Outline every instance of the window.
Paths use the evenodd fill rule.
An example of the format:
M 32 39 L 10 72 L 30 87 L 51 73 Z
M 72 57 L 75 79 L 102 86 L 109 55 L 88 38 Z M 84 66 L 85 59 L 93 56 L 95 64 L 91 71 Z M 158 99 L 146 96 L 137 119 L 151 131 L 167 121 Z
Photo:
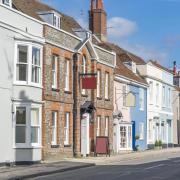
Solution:
M 82 64 L 82 74 L 86 74 L 86 59 L 83 55 Z M 84 89 L 82 89 L 82 94 L 85 95 L 86 94 L 86 90 Z
M 40 124 L 39 113 L 39 109 L 35 108 L 32 108 L 31 111 L 31 143 L 33 143 L 38 144 L 39 142 L 40 136 L 39 138 L 40 134 Z
M 149 119 L 149 140 L 152 140 L 153 138 L 153 120 L 151 119 Z
M 148 100 L 150 100 L 150 104 L 153 104 L 153 83 L 152 80 L 149 84 L 149 95 L 150 99 Z
M 18 51 L 16 68 L 16 80 L 19 81 L 27 81 L 28 71 L 28 47 L 26 46 L 18 45 L 17 50 Z
M 40 83 L 41 77 L 40 78 L 41 71 L 40 56 L 40 49 L 36 48 L 33 47 L 32 50 L 32 82 L 36 83 Z
M 139 100 L 140 106 L 140 110 L 144 110 L 144 90 L 145 89 L 141 88 L 139 90 Z
M 156 106 L 159 106 L 159 84 L 156 84 Z
M 109 73 L 106 72 L 105 75 L 105 99 L 109 99 Z
M 165 107 L 166 107 L 166 101 L 165 90 L 165 86 L 163 86 L 162 89 L 162 106 Z
M 70 113 L 66 113 L 65 115 L 65 119 L 64 130 L 64 145 L 69 145 L 69 128 L 70 124 L 69 126 L 70 122 Z
M 123 88 L 122 92 L 123 90 L 122 94 L 123 92 L 123 106 L 126 107 L 126 102 L 127 90 L 127 86 L 125 85 L 124 84 L 122 88 Z
M 140 123 L 139 126 L 139 134 L 140 140 L 143 140 L 144 138 L 144 123 Z
M 170 109 L 171 105 L 171 90 L 172 89 L 168 88 L 168 106 Z
M 70 87 L 69 89 L 70 79 L 70 62 L 71 61 L 67 60 L 65 62 L 65 91 L 69 91 Z
M 59 29 L 60 29 L 60 16 L 59 16 L 55 14 L 54 13 L 53 20 L 53 26 L 54 26 Z
M 57 73 L 58 75 L 57 71 L 58 67 L 57 69 L 58 59 L 58 57 L 54 55 L 52 57 L 52 88 L 56 89 L 57 87 Z
M 42 56 L 41 58 L 42 52 L 42 47 L 38 46 L 39 45 L 35 46 L 31 44 L 25 43 L 23 44 L 17 44 L 16 47 L 16 55 L 15 60 L 16 65 L 15 70 L 15 83 L 20 84 L 31 85 L 40 86 L 42 82 L 41 80 L 42 76 Z
M 27 104 L 22 105 L 20 104 L 15 104 L 15 143 L 16 147 L 30 147 L 35 146 L 39 147 L 41 144 L 41 106 L 37 105 Z
M 16 131 L 15 129 L 16 133 L 16 138 L 15 142 L 18 144 L 19 143 L 26 143 L 26 107 L 17 107 L 16 110 Z
M 11 7 L 12 5 L 12 0 L 2 0 L 2 3 L 6 5 Z
M 109 132 L 109 117 L 106 117 L 105 120 L 105 136 L 107 136 L 108 138 Z
M 101 71 L 99 70 L 97 70 L 97 97 L 100 98 L 101 94 Z
M 52 112 L 52 126 L 51 124 L 52 130 L 52 137 L 51 144 L 53 145 L 57 145 L 57 112 L 53 111 L 55 112 Z
M 100 136 L 100 124 L 101 116 L 99 116 L 97 117 L 96 128 L 96 135 L 97 137 Z

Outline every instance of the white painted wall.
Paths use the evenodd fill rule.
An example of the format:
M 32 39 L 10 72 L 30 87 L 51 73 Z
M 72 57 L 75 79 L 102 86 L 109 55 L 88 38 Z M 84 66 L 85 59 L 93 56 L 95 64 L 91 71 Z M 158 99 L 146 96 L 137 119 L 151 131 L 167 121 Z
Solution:
M 40 23 L 35 21 L 30 18 L 28 18 L 20 13 L 20 14 L 16 11 L 10 9 L 0 5 L 0 61 L 1 59 L 0 68 L 0 128 L 0 163 L 18 161 L 29 161 L 34 160 L 36 161 L 41 160 L 41 149 L 25 149 L 27 148 L 19 149 L 14 149 L 13 143 L 14 145 L 13 122 L 13 104 L 12 100 L 21 99 L 22 103 L 25 99 L 19 95 L 24 91 L 27 97 L 31 100 L 35 102 L 42 102 L 42 90 L 41 88 L 26 86 L 19 86 L 13 85 L 14 71 L 14 64 L 15 46 L 16 38 L 23 40 L 39 41 L 43 41 L 42 37 L 43 35 L 42 33 L 43 27 Z

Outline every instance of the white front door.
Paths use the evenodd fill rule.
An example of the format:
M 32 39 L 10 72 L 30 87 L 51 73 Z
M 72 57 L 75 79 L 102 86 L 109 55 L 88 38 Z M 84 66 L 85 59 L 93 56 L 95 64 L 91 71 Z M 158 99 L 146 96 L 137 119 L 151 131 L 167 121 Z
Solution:
M 120 150 L 132 150 L 132 125 L 120 125 Z
M 90 144 L 89 146 L 90 141 L 89 134 L 89 130 L 90 114 L 88 113 L 86 113 L 82 115 L 81 124 L 81 153 L 84 157 L 88 155 L 90 152 L 90 146 L 89 148 Z

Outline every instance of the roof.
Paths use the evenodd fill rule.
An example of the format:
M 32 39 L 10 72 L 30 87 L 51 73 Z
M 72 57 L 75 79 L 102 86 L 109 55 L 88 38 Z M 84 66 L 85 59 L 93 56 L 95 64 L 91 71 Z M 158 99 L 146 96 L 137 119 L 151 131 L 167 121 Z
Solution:
M 140 65 L 138 64 L 145 64 L 146 62 L 140 57 L 139 57 L 136 55 L 128 51 L 123 49 L 124 48 L 119 47 L 118 45 L 107 42 L 100 42 L 102 43 L 98 43 L 98 46 L 102 47 L 110 51 L 114 50 L 113 51 L 117 53 L 115 54 L 122 55 L 126 54 L 131 60 L 132 62 L 133 60 L 136 64 Z
M 155 66 L 169 73 L 173 74 L 173 71 L 167 68 L 166 68 L 160 64 L 156 61 L 150 60 L 149 62 L 151 63 Z
M 61 19 L 61 28 L 66 31 L 70 33 L 76 34 L 73 31 L 73 29 L 76 29 L 81 28 L 81 27 L 77 21 L 72 17 L 66 15 L 47 5 L 43 3 L 38 0 L 12 0 L 13 4 L 13 8 L 14 7 L 18 10 L 38 20 L 43 21 L 38 14 L 38 12 L 49 11 L 54 11 L 58 13 L 62 16 Z
M 120 75 L 128 78 L 129 79 L 136 81 L 140 83 L 146 84 L 147 86 L 147 83 L 145 79 L 137 73 L 136 74 L 134 73 L 124 65 L 123 61 L 121 57 L 122 55 L 126 54 L 129 58 L 130 60 L 135 62 L 137 64 L 145 64 L 145 61 L 141 58 L 121 48 L 117 45 L 108 42 L 98 43 L 99 46 L 104 48 L 110 51 L 114 51 L 116 54 L 116 60 L 118 63 L 118 67 L 117 65 L 115 69 L 115 73 L 116 75 Z

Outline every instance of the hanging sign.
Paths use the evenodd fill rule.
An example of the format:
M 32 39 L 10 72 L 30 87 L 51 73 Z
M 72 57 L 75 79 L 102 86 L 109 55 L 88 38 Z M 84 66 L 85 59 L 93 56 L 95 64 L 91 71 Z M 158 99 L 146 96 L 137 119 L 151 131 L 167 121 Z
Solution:
M 126 107 L 135 107 L 136 103 L 136 96 L 131 92 L 129 92 L 126 96 Z
M 82 89 L 96 89 L 97 87 L 97 81 L 96 77 L 82 77 Z

